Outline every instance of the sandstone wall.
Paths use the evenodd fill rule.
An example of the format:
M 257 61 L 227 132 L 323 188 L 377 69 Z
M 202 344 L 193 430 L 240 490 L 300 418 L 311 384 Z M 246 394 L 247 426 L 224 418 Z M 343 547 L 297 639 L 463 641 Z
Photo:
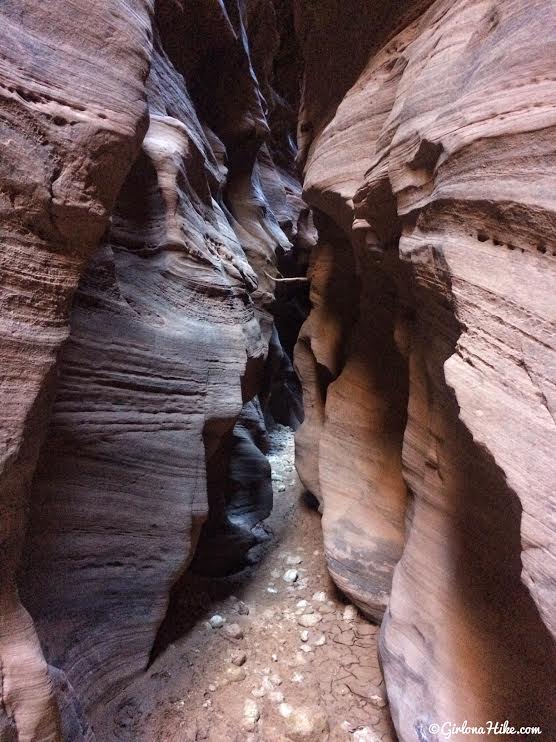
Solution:
M 274 315 L 292 343 L 307 297 L 273 281 L 278 266 L 288 276 L 303 270 L 313 239 L 312 218 L 300 199 L 292 128 L 299 108 L 297 164 L 304 169 L 304 191 L 320 234 L 310 260 L 312 310 L 300 333 L 295 359 L 303 387 L 305 420 L 296 437 L 300 477 L 321 503 L 327 563 L 336 582 L 373 620 L 382 621 L 381 653 L 392 714 L 400 740 L 435 740 L 430 723 L 495 720 L 544 725 L 543 739 L 554 737 L 555 536 L 554 465 L 554 175 L 556 11 L 551 0 L 407 0 L 398 2 L 321 0 L 112 0 L 102 3 L 5 0 L 0 9 L 0 357 L 0 399 L 4 413 L 0 455 L 0 741 L 94 740 L 94 725 L 117 738 L 131 710 L 119 701 L 127 683 L 145 668 L 173 583 L 197 553 L 196 568 L 219 573 L 240 566 L 270 505 L 263 414 L 297 425 L 301 420 L 295 379 L 276 334 Z M 305 69 L 300 102 L 298 70 Z
M 433 3 L 396 3 L 375 37 L 373 25 L 383 3 L 370 3 L 337 27 L 338 4 L 298 2 L 298 25 L 303 32 L 306 72 L 300 122 L 305 198 L 319 213 L 319 242 L 312 257 L 312 310 L 299 339 L 295 360 L 305 389 L 306 419 L 297 436 L 298 469 L 305 484 L 321 499 L 326 553 L 332 577 L 361 608 L 382 624 L 381 653 L 393 718 L 401 740 L 434 740 L 429 724 L 468 719 L 470 723 L 508 719 L 515 725 L 544 724 L 544 734 L 553 737 L 555 576 L 554 425 L 554 181 L 555 89 L 550 68 L 556 34 L 556 12 L 551 2 L 438 1 Z M 343 63 L 336 69 L 326 39 L 347 53 L 365 23 L 369 40 L 363 61 L 353 54 L 350 88 Z M 323 80 L 317 71 L 321 57 L 330 66 L 328 106 L 321 105 Z
M 240 530 L 243 552 L 255 541 L 249 530 L 268 514 L 272 504 L 268 465 L 256 444 L 264 424 L 256 396 L 262 389 L 270 339 L 277 259 L 296 244 L 302 203 L 292 168 L 294 109 L 275 89 L 273 60 L 283 49 L 272 2 L 224 3 L 114 2 L 74 4 L 71 14 L 58 3 L 7 2 L 2 7 L 1 178 L 3 262 L 1 395 L 8 421 L 3 427 L 0 667 L 1 673 L 0 738 L 21 740 L 92 739 L 93 728 L 118 711 L 111 704 L 129 681 L 145 668 L 174 581 L 192 559 L 205 519 L 230 568 L 236 564 L 226 550 L 228 529 Z M 231 491 L 218 486 L 228 478 L 231 454 L 235 457 Z M 30 484 L 43 436 L 44 441 L 30 493 Z
M 127 2 L 114 0 L 107 7 L 84 2 L 76 13 L 60 13 L 59 4 L 7 0 L 0 9 L 0 159 L 1 301 L 0 347 L 1 359 L 0 398 L 3 411 L 0 456 L 0 655 L 2 698 L 0 729 L 6 738 L 54 740 L 58 736 L 59 720 L 46 667 L 30 617 L 19 601 L 14 575 L 21 550 L 30 483 L 46 421 L 56 354 L 67 335 L 70 303 L 83 266 L 105 230 L 113 204 L 146 130 L 146 106 L 144 88 L 150 54 L 149 3 L 137 1 L 132 15 Z

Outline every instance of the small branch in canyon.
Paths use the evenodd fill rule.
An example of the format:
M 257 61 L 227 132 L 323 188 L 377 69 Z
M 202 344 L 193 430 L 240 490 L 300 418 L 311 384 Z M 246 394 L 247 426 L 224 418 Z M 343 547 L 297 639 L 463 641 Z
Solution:
M 291 283 L 296 282 L 307 282 L 310 280 L 306 277 L 290 277 L 284 278 L 274 277 L 265 271 L 264 270 L 265 275 L 270 279 L 274 281 L 283 283 L 287 282 Z

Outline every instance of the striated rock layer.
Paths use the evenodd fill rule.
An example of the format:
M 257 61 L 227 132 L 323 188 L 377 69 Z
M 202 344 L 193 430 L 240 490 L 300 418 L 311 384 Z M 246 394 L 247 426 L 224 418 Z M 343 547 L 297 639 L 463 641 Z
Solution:
M 298 25 L 303 38 L 306 69 L 300 124 L 305 198 L 318 212 L 319 242 L 312 256 L 311 313 L 300 334 L 295 361 L 303 382 L 306 419 L 297 436 L 298 469 L 305 485 L 321 499 L 327 560 L 334 579 L 367 614 L 383 622 L 381 654 L 393 718 L 401 740 L 436 740 L 430 723 L 508 721 L 514 726 L 540 725 L 546 738 L 555 735 L 556 504 L 554 498 L 555 389 L 554 263 L 556 90 L 550 67 L 556 41 L 556 11 L 547 0 L 495 2 L 467 0 L 391 4 L 369 3 L 338 25 L 339 5 L 298 2 Z M 343 65 L 361 32 L 368 41 Z M 336 59 L 329 51 L 329 39 L 343 48 Z M 333 68 L 327 78 L 319 68 L 320 61 Z
M 3 233 L 2 346 L 1 392 L 8 422 L 3 426 L 0 597 L 1 740 L 92 740 L 95 726 L 114 739 L 125 725 L 116 697 L 128 682 L 146 667 L 172 584 L 192 559 L 198 541 L 225 549 L 231 529 L 244 551 L 255 541 L 251 529 L 271 511 L 269 467 L 263 456 L 264 422 L 257 395 L 270 382 L 265 367 L 270 340 L 280 355 L 272 318 L 277 259 L 298 244 L 307 247 L 307 218 L 293 170 L 292 105 L 276 91 L 273 61 L 283 50 L 272 2 L 130 3 L 114 1 L 95 8 L 77 4 L 69 15 L 56 3 L 39 10 L 32 2 L 4 4 L 0 99 L 2 160 L 0 182 Z M 224 493 L 218 484 L 231 473 L 231 487 Z M 44 436 L 31 493 L 29 486 Z M 115 713 L 118 727 L 106 732 Z M 15 570 L 24 551 L 16 587 Z
M 0 399 L 4 409 L 0 453 L 0 741 L 9 742 L 124 738 L 134 708 L 124 689 L 146 667 L 173 583 L 190 562 L 201 571 L 221 573 L 240 565 L 271 505 L 263 418 L 299 425 L 303 417 L 288 353 L 307 304 L 303 285 L 276 284 L 277 266 L 289 279 L 303 271 L 313 239 L 312 219 L 299 196 L 292 129 L 298 104 L 298 68 L 304 66 L 298 134 L 305 195 L 320 235 L 310 258 L 312 312 L 300 331 L 295 360 L 303 386 L 305 420 L 296 437 L 300 477 L 321 503 L 327 564 L 338 585 L 382 628 L 381 653 L 392 716 L 401 740 L 438 740 L 431 723 L 497 721 L 544 727 L 542 739 L 554 738 L 556 580 L 554 474 L 554 195 L 556 91 L 550 65 L 556 51 L 556 12 L 552 0 L 406 0 L 402 2 L 315 0 L 144 0 L 62 4 L 5 0 L 0 10 L 0 228 L 1 232 Z
M 1 677 L 0 732 L 2 739 L 58 739 L 60 723 L 51 682 L 31 619 L 19 601 L 14 575 L 21 551 L 30 483 L 47 417 L 57 351 L 67 336 L 70 303 L 83 266 L 106 229 L 113 204 L 146 130 L 145 82 L 150 54 L 149 3 L 138 0 L 131 15 L 128 2 L 112 0 L 109 7 L 84 2 L 76 12 L 63 12 L 59 4 L 9 0 L 0 7 L 0 261 L 1 279 L 0 302 L 0 400 L 3 412 L 0 446 L 0 658 Z

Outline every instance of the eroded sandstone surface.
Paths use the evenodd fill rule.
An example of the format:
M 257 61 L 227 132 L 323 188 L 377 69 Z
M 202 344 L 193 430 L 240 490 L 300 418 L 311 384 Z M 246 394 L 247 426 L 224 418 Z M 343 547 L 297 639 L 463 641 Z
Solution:
M 1 60 L 0 83 L 1 109 L 1 262 L 2 266 L 1 323 L 1 402 L 3 411 L 1 460 L 0 650 L 2 673 L 2 700 L 0 728 L 5 738 L 55 740 L 59 735 L 59 719 L 46 666 L 32 622 L 19 601 L 14 574 L 21 552 L 29 490 L 52 393 L 56 354 L 68 334 L 68 319 L 72 296 L 85 263 L 107 227 L 112 208 L 127 171 L 136 156 L 147 125 L 144 86 L 150 58 L 150 24 L 147 3 L 137 2 L 131 15 L 127 3 L 116 0 L 108 7 L 84 3 L 76 13 L 62 13 L 59 5 L 16 1 L 3 3 L 0 10 Z
M 273 60 L 282 47 L 272 3 L 222 4 L 216 1 L 191 4 L 113 2 L 90 9 L 86 3 L 61 23 L 62 8 L 55 4 L 40 9 L 31 3 L 3 5 L 2 107 L 4 268 L 2 397 L 6 410 L 2 507 L 2 739 L 88 739 L 107 702 L 146 665 L 175 580 L 191 560 L 204 523 L 230 563 L 228 531 L 234 531 L 234 548 L 245 551 L 256 541 L 249 529 L 269 514 L 272 504 L 269 467 L 256 443 L 265 425 L 256 395 L 262 390 L 270 339 L 277 259 L 296 248 L 299 216 L 306 212 L 293 169 L 295 111 L 273 88 Z M 17 587 L 30 616 L 19 602 L 14 577 L 23 547 Z M 30 482 L 42 438 L 44 442 L 29 498 Z M 227 486 L 231 455 L 237 471 Z M 310 232 L 302 225 L 305 243 L 311 244 Z
M 0 9 L 0 361 L 1 439 L 0 464 L 0 741 L 94 741 L 96 730 L 135 729 L 134 701 L 117 706 L 126 690 L 142 686 L 174 583 L 188 569 L 201 580 L 242 569 L 272 507 L 267 422 L 296 426 L 296 463 L 302 482 L 320 503 L 326 563 L 333 580 L 373 623 L 382 623 L 379 650 L 392 717 L 399 740 L 436 742 L 431 723 L 502 721 L 543 727 L 542 740 L 555 737 L 556 505 L 554 499 L 554 256 L 554 184 L 556 11 L 551 0 L 349 0 L 110 0 L 104 3 L 5 0 Z M 360 739 L 365 719 L 356 728 L 336 726 L 337 739 Z M 290 357 L 298 334 L 294 360 L 303 390 L 303 410 Z M 262 739 L 268 727 L 256 720 L 248 731 Z M 361 642 L 353 661 L 365 666 L 366 641 Z M 304 278 L 309 268 L 310 315 Z M 295 716 L 289 739 L 300 733 Z
M 306 419 L 298 434 L 298 467 L 303 481 L 322 501 L 325 545 L 329 567 L 338 584 L 375 620 L 383 616 L 381 654 L 394 722 L 401 740 L 434 739 L 428 725 L 451 719 L 508 719 L 516 726 L 540 723 L 549 736 L 554 734 L 555 503 L 554 498 L 554 254 L 554 84 L 547 60 L 547 42 L 554 49 L 556 16 L 552 2 L 409 2 L 393 13 L 354 68 L 331 76 L 336 85 L 323 106 L 318 61 L 327 57 L 327 41 L 337 23 L 337 3 L 300 4 L 307 60 L 300 124 L 306 200 L 319 212 L 319 242 L 312 257 L 312 312 L 301 331 L 296 357 L 304 388 Z M 361 15 L 342 26 L 346 50 L 360 29 Z M 380 4 L 370 3 L 362 13 L 369 20 Z

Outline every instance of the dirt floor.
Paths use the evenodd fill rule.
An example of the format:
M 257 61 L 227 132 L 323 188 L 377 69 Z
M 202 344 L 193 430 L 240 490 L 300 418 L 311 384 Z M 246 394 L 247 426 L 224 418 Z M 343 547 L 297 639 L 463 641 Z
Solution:
M 173 633 L 143 678 L 134 684 L 120 701 L 111 739 L 138 742 L 192 742 L 199 739 L 214 742 L 285 742 L 292 740 L 374 742 L 394 740 L 377 657 L 377 627 L 367 622 L 336 590 L 328 576 L 323 555 L 320 514 L 304 495 L 293 465 L 294 447 L 292 430 L 280 426 L 273 432 L 270 459 L 273 472 L 275 504 L 273 513 L 264 526 L 273 536 L 264 545 L 259 562 L 229 578 L 209 579 L 191 575 L 173 606 Z

